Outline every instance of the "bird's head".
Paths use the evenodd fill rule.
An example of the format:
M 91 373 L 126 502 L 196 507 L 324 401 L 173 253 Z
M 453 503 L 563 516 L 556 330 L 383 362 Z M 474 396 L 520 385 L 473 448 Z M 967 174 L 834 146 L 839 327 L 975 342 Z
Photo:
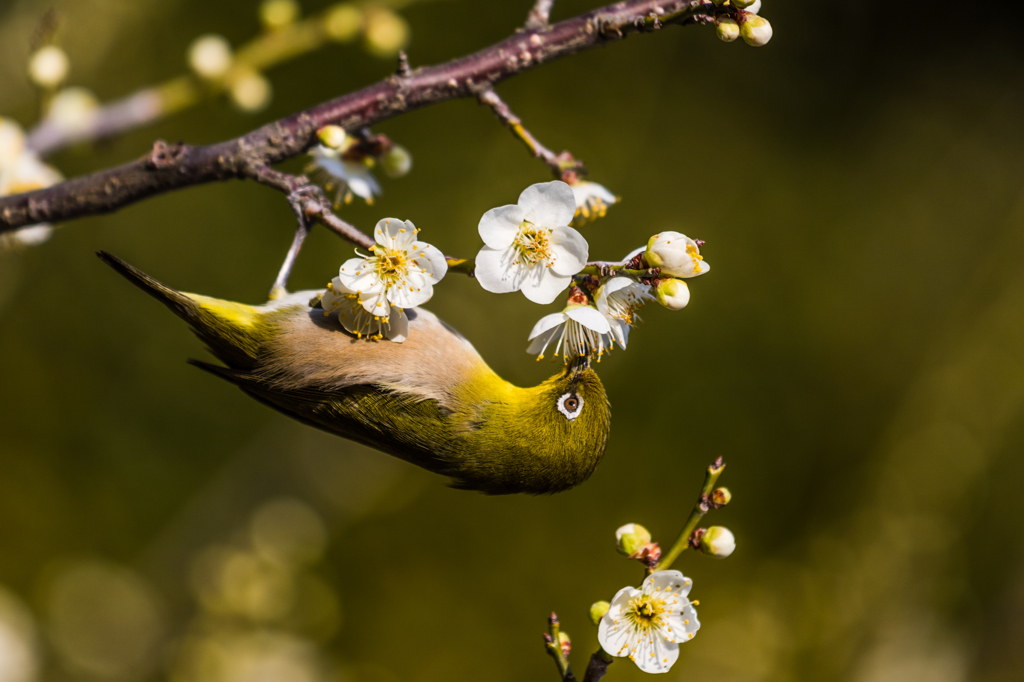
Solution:
M 495 494 L 522 492 L 537 494 L 558 492 L 578 485 L 590 476 L 602 457 L 610 430 L 610 407 L 603 385 L 586 358 L 577 358 L 561 372 L 535 387 L 520 389 L 503 382 L 507 388 L 497 393 L 490 390 L 473 415 L 469 439 L 476 441 L 474 451 L 487 454 L 472 467 L 465 468 L 455 476 L 455 485 Z

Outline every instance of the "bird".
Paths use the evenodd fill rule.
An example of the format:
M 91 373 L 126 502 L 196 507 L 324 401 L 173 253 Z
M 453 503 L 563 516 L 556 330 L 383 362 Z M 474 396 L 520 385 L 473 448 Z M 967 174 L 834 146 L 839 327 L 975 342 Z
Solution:
M 497 495 L 518 493 L 547 494 L 571 489 L 589 478 L 601 460 L 609 436 L 611 411 L 606 391 L 587 357 L 572 359 L 556 374 L 533 388 L 520 388 L 501 378 L 490 368 L 468 340 L 428 310 L 408 308 L 409 334 L 403 343 L 355 337 L 315 305 L 319 291 L 294 292 L 258 306 L 176 291 L 108 252 L 99 251 L 100 259 L 184 320 L 222 365 L 192 359 L 188 362 L 231 383 L 256 400 L 300 422 L 371 447 L 449 478 L 452 487 Z

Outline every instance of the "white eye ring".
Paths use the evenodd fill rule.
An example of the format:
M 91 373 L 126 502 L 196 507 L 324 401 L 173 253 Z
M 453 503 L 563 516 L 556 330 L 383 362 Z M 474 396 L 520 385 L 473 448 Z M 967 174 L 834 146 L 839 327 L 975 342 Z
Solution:
M 557 401 L 557 408 L 570 422 L 575 420 L 582 411 L 584 404 L 584 399 L 579 394 L 569 392 L 562 395 Z M 567 401 L 571 402 L 569 406 L 566 405 Z M 575 405 L 571 404 L 574 399 Z M 574 409 L 569 409 L 571 407 Z

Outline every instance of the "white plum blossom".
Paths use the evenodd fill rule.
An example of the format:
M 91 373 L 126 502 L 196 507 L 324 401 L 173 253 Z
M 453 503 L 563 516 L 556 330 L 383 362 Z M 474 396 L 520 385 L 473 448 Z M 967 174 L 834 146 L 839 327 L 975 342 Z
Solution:
M 380 195 L 383 190 L 362 159 L 346 158 L 344 152 L 320 144 L 310 152 L 313 162 L 311 169 L 319 176 L 318 180 L 322 182 L 328 191 L 337 190 L 336 203 L 350 203 L 353 195 L 360 197 L 368 204 L 373 204 L 374 197 Z
M 653 298 L 649 286 L 634 281 L 627 277 L 618 276 L 607 279 L 598 290 L 595 296 L 597 308 L 609 322 L 611 337 L 622 349 L 626 348 L 630 328 L 640 318 L 635 312 Z
M 640 588 L 624 587 L 614 596 L 608 611 L 600 621 L 598 637 L 601 646 L 609 655 L 629 658 L 643 671 L 649 673 L 663 673 L 669 670 L 678 658 L 680 644 L 693 638 L 700 626 L 693 603 L 686 598 L 691 588 L 691 581 L 677 570 L 656 571 L 647 577 Z
M 320 300 L 325 315 L 337 314 L 339 322 L 346 330 L 360 338 L 380 339 L 385 338 L 396 343 L 402 343 L 408 336 L 408 317 L 402 308 L 392 307 L 389 317 L 381 317 L 367 312 L 360 300 L 360 295 L 346 286 L 339 277 L 335 277 L 328 285 Z
M 576 213 L 572 225 L 578 227 L 593 221 L 606 215 L 608 207 L 618 202 L 618 198 L 603 186 L 595 182 L 583 180 L 570 185 L 576 201 Z
M 692 278 L 703 274 L 709 271 L 710 267 L 699 253 L 699 245 L 692 239 L 681 233 L 673 231 L 665 231 L 653 236 L 649 241 L 645 254 L 645 258 L 650 266 L 661 269 L 662 274 L 680 278 Z
M 589 356 L 595 354 L 599 356 L 612 349 L 611 329 L 607 318 L 594 307 L 587 305 L 570 305 L 561 312 L 548 315 L 540 319 L 529 335 L 530 344 L 526 352 L 538 355 L 537 360 L 543 359 L 545 351 L 551 344 L 555 344 L 555 358 L 561 353 L 567 363 L 571 358 Z
M 521 290 L 528 299 L 539 304 L 551 303 L 572 281 L 572 276 L 583 270 L 589 255 L 588 244 L 579 232 L 569 226 L 576 212 L 575 196 L 568 185 L 560 180 L 532 185 L 522 192 L 516 205 L 508 205 L 489 210 L 481 218 L 478 229 L 485 245 L 477 255 L 475 273 L 483 288 L 494 293 L 507 293 Z
M 371 248 L 372 255 L 350 259 L 341 266 L 339 274 L 340 283 L 357 296 L 357 300 L 366 312 L 389 323 L 392 308 L 404 309 L 425 303 L 433 295 L 433 286 L 443 278 L 447 271 L 447 260 L 437 248 L 418 239 L 418 231 L 412 222 L 390 218 L 379 221 L 374 231 L 376 245 Z

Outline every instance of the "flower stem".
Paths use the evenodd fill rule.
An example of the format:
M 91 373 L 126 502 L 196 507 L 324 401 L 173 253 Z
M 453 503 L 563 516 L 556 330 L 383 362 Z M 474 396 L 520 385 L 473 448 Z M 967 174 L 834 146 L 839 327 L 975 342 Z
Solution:
M 657 565 L 648 571 L 648 573 L 669 569 L 681 553 L 689 547 L 689 539 L 699 522 L 711 507 L 708 503 L 709 497 L 718 479 L 725 467 L 724 460 L 720 456 L 708 467 L 700 495 L 683 528 L 669 551 L 665 553 Z
M 570 664 L 562 649 L 560 641 L 560 624 L 556 614 L 553 612 L 549 618 L 549 631 L 545 637 L 547 651 L 555 661 L 563 682 L 576 682 L 576 679 L 571 669 Z
M 468 275 L 472 277 L 475 269 L 475 259 L 467 259 L 448 256 L 446 258 L 449 271 L 452 272 L 457 272 Z
M 583 682 L 599 682 L 607 672 L 608 666 L 614 661 L 613 657 L 600 648 L 592 655 L 585 673 Z

